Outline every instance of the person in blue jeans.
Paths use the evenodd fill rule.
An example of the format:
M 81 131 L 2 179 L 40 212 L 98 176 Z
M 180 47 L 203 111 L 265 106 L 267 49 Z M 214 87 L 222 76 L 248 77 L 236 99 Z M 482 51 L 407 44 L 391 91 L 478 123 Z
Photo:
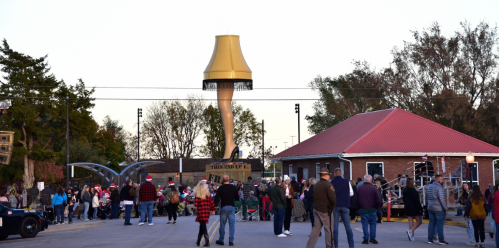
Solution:
M 335 189 L 336 197 L 336 206 L 333 212 L 334 216 L 334 228 L 333 232 L 334 238 L 334 247 L 339 247 L 338 243 L 339 233 L 338 229 L 339 225 L 339 217 L 341 216 L 347 234 L 347 238 L 349 247 L 354 247 L 353 233 L 351 228 L 349 219 L 350 219 L 349 211 L 350 203 L 350 199 L 354 194 L 353 189 L 349 181 L 349 180 L 342 178 L 342 172 L 340 168 L 336 168 L 333 172 L 335 177 L 331 182 Z
M 217 193 L 214 200 L 216 206 L 220 201 L 220 219 L 219 238 L 215 243 L 219 245 L 224 245 L 225 227 L 227 220 L 229 221 L 229 246 L 233 246 L 235 229 L 235 201 L 239 201 L 239 195 L 236 187 L 230 184 L 230 179 L 228 175 L 224 175 L 222 178 L 222 185 L 218 188 Z
M 57 219 L 56 225 L 59 224 L 64 224 L 64 214 L 65 206 L 63 205 L 67 204 L 67 197 L 62 188 L 63 187 L 58 187 L 58 188 L 52 199 L 52 206 L 55 212 Z
M 274 234 L 278 237 L 287 237 L 287 235 L 282 231 L 283 227 L 286 207 L 286 200 L 284 190 L 281 186 L 281 182 L 282 182 L 280 178 L 276 178 L 275 181 L 277 187 L 272 187 L 269 193 L 270 194 L 270 198 L 272 202 L 274 222 Z
M 448 208 L 446 202 L 445 194 L 442 184 L 444 180 L 441 175 L 436 175 L 434 182 L 427 187 L 425 201 L 429 215 L 428 236 L 428 244 L 437 243 L 433 239 L 436 230 L 439 239 L 438 244 L 443 245 L 449 244 L 444 240 L 444 236 L 443 229 L 445 221 L 445 217 L 448 212 Z
M 378 241 L 376 239 L 376 227 L 377 209 L 380 208 L 382 203 L 380 194 L 376 188 L 372 183 L 372 176 L 368 174 L 364 176 L 364 183 L 357 190 L 357 194 L 355 194 L 355 201 L 359 208 L 359 214 L 361 218 L 361 221 L 364 235 L 362 244 L 370 244 L 368 243 L 378 244 Z M 349 222 L 345 217 L 344 222 Z

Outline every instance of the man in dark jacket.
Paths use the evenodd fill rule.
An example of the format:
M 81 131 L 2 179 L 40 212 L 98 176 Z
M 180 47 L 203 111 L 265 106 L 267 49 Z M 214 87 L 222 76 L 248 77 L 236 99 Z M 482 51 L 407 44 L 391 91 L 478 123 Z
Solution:
M 244 202 L 250 195 L 249 191 L 254 191 L 254 185 L 252 181 L 252 177 L 250 175 L 247 182 L 243 183 L 243 188 Z
M 341 168 L 336 168 L 334 171 L 335 178 L 331 181 L 335 189 L 337 204 L 334 210 L 334 247 L 338 247 L 338 241 L 339 235 L 338 231 L 339 221 L 339 217 L 341 216 L 347 235 L 348 242 L 350 247 L 354 247 L 353 233 L 350 225 L 349 218 L 350 197 L 354 196 L 354 193 L 349 180 L 342 178 L 342 173 Z
M 237 189 L 235 186 L 230 184 L 230 179 L 228 175 L 224 175 L 222 178 L 222 185 L 218 189 L 214 201 L 216 206 L 220 201 L 220 219 L 219 238 L 215 243 L 219 245 L 224 245 L 225 227 L 228 219 L 229 222 L 229 246 L 233 246 L 234 237 L 235 229 L 235 201 L 239 201 L 239 197 Z
M 283 189 L 281 186 L 281 179 L 276 177 L 275 182 L 276 186 L 271 188 L 270 191 L 270 198 L 272 202 L 273 207 L 274 223 L 274 234 L 278 237 L 287 237 L 287 235 L 283 233 L 282 229 L 283 227 L 285 210 L 286 208 L 286 203 L 285 194 Z
M 110 186 L 111 192 L 110 198 L 111 202 L 111 214 L 110 219 L 118 219 L 119 217 L 118 212 L 119 214 L 120 200 L 120 196 L 118 188 L 117 190 L 117 185 L 113 184 Z
M 120 200 L 123 201 L 125 208 L 125 221 L 124 225 L 132 225 L 130 222 L 131 215 L 131 211 L 133 206 L 135 194 L 135 191 L 132 186 L 132 181 L 133 180 L 129 179 L 126 182 L 126 184 L 122 189 L 120 193 Z
M 300 195 L 301 194 L 300 187 L 299 183 L 297 182 L 295 177 L 294 176 L 290 179 L 292 179 L 290 183 L 290 184 L 292 187 L 294 192 L 297 193 L 297 191 Z M 294 199 L 294 196 L 293 197 Z
M 364 175 L 364 184 L 357 189 L 357 193 L 355 196 L 355 201 L 359 208 L 359 212 L 361 219 L 364 236 L 362 244 L 369 244 L 369 242 L 376 244 L 378 243 L 375 238 L 376 238 L 376 213 L 377 209 L 381 207 L 381 197 L 377 189 L 372 183 L 372 175 Z
M 320 234 L 321 229 L 324 225 L 326 248 L 333 247 L 333 224 L 334 220 L 332 215 L 332 211 L 336 205 L 336 196 L 334 187 L 329 182 L 330 178 L 330 174 L 327 168 L 321 168 L 320 173 L 320 181 L 315 184 L 313 192 L 314 196 L 314 210 L 313 208 L 314 218 L 319 221 L 316 221 L 308 240 L 306 247 L 311 248 L 315 247 Z
M 153 212 L 154 202 L 156 199 L 156 189 L 152 183 L 151 184 L 152 179 L 151 175 L 146 177 L 146 182 L 145 182 L 140 186 L 139 195 L 139 201 L 142 209 L 141 212 L 141 219 L 138 225 L 140 226 L 144 225 L 145 217 L 147 211 L 148 214 L 148 221 L 150 226 L 154 225 L 152 221 L 153 217 Z

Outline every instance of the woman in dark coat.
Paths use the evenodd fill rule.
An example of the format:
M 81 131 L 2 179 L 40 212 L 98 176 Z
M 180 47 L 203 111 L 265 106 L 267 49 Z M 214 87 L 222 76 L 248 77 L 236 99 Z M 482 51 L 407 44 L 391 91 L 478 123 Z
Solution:
M 310 188 L 305 190 L 304 193 L 305 199 L 307 199 L 307 210 L 309 213 L 312 226 L 313 227 L 315 223 L 315 219 L 313 213 L 313 205 L 314 201 L 313 192 L 314 186 L 316 183 L 316 179 L 314 178 L 310 178 L 309 180 Z
M 422 206 L 420 200 L 419 194 L 414 187 L 414 179 L 408 177 L 406 184 L 406 186 L 403 192 L 403 199 L 405 212 L 408 219 L 409 225 L 409 230 L 407 230 L 407 234 L 410 241 L 415 241 L 414 235 L 414 231 L 422 224 Z M 414 218 L 416 221 L 416 223 L 413 222 Z
M 351 223 L 355 223 L 356 216 L 358 208 L 354 200 L 355 198 L 356 191 L 357 189 L 356 184 L 354 180 L 350 180 L 350 183 L 352 187 L 354 194 L 354 195 L 350 197 L 350 209 L 349 207 L 350 213 L 350 221 Z

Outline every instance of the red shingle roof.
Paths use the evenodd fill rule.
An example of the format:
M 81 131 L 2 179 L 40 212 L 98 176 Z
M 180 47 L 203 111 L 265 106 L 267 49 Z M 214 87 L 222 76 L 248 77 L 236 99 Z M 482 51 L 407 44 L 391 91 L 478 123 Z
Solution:
M 499 154 L 499 147 L 497 147 L 434 122 L 401 109 L 395 108 L 356 115 L 296 145 L 274 156 L 276 158 L 315 155 L 350 153 L 466 153 L 470 151 L 474 153 L 492 153 Z

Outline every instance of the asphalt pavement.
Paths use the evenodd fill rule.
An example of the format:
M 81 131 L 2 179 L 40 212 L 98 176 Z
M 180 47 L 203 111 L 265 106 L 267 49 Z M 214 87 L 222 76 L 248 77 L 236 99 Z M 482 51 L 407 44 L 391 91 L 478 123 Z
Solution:
M 37 237 L 30 239 L 22 239 L 19 235 L 10 237 L 6 240 L 0 242 L 0 247 L 18 248 L 41 247 L 60 248 L 73 247 L 170 247 L 196 247 L 195 243 L 199 226 L 195 221 L 195 216 L 179 217 L 176 225 L 167 225 L 167 217 L 155 217 L 153 226 L 144 225 L 138 226 L 138 219 L 132 219 L 133 225 L 129 226 L 123 226 L 123 219 L 117 220 L 102 220 L 90 221 L 74 220 L 73 224 L 50 226 L 48 230 L 40 233 Z M 252 222 L 236 222 L 235 247 L 305 247 L 311 230 L 310 222 L 291 223 L 291 231 L 294 235 L 284 238 L 278 238 L 273 235 L 273 222 L 269 221 Z M 372 244 L 366 245 L 361 244 L 362 238 L 362 223 L 358 222 L 352 225 L 354 235 L 355 247 L 388 247 L 388 246 L 409 248 L 427 246 L 437 246 L 437 244 L 427 245 L 427 224 L 423 224 L 415 233 L 416 241 L 410 243 L 405 232 L 409 224 L 402 222 L 387 222 L 377 225 L 377 245 Z M 447 247 L 472 247 L 465 245 L 467 238 L 466 229 L 458 225 L 446 225 L 444 229 L 445 239 L 451 245 Z M 212 216 L 208 226 L 211 239 L 211 247 L 217 247 L 215 241 L 218 237 L 219 216 Z M 339 235 L 339 247 L 348 247 L 345 230 L 340 222 Z M 488 235 L 485 241 L 486 247 L 495 247 L 495 243 Z M 325 247 L 324 234 L 317 243 L 316 247 Z M 226 229 L 225 245 L 228 246 L 228 223 Z

